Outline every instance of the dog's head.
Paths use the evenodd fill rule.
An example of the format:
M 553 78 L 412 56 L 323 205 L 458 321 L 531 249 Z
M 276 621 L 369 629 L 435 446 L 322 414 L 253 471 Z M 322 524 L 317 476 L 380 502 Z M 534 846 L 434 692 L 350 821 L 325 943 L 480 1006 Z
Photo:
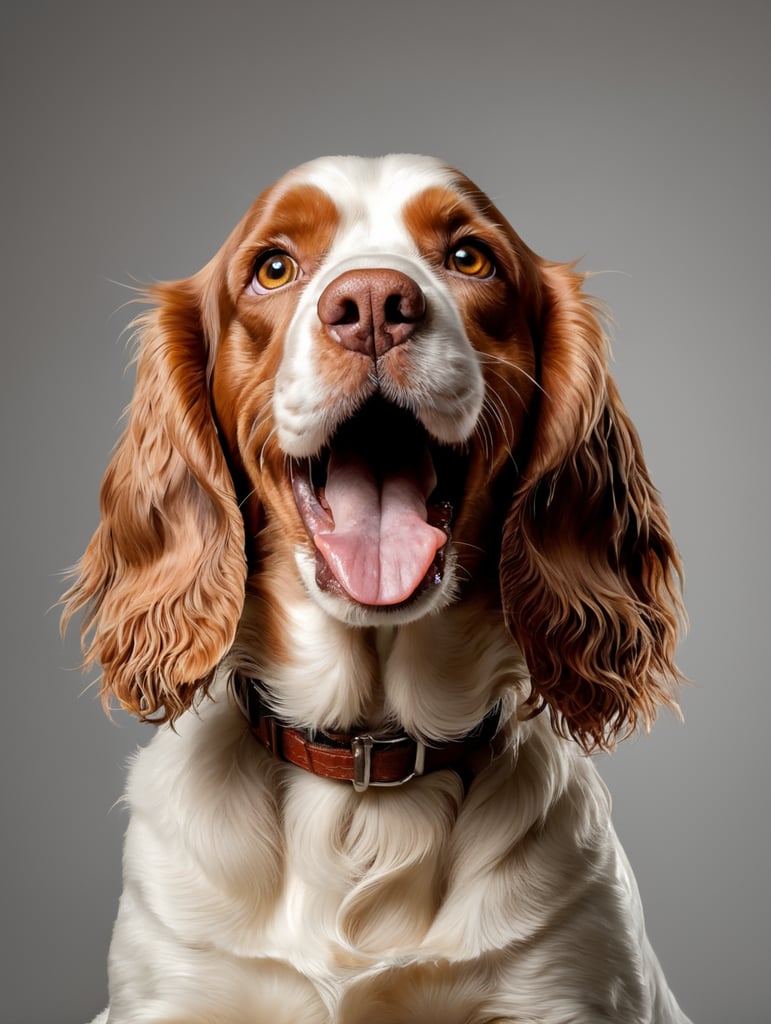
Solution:
M 593 303 L 572 266 L 547 262 L 530 251 L 487 198 L 463 175 L 431 158 L 395 155 L 377 160 L 327 157 L 291 171 L 256 201 L 210 264 L 189 280 L 152 287 L 153 308 L 140 319 L 136 389 L 128 425 L 102 483 L 102 519 L 69 594 L 66 615 L 85 607 L 84 632 L 93 631 L 86 658 L 103 664 L 103 691 L 140 716 L 174 720 L 207 684 L 235 637 L 247 582 L 287 568 L 327 613 L 355 627 L 409 622 L 482 589 L 492 594 L 528 661 L 535 692 L 553 706 L 556 726 L 591 747 L 646 721 L 668 697 L 679 618 L 678 562 L 658 495 L 650 483 L 638 441 L 608 373 L 607 343 Z

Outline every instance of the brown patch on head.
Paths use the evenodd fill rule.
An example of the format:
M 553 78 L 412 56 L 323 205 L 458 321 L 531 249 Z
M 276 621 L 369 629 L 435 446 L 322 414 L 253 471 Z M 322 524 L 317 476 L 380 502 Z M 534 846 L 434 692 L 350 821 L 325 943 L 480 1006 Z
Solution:
M 316 186 L 299 183 L 281 187 L 279 183 L 257 199 L 234 233 L 235 253 L 228 271 L 228 283 L 233 300 L 237 302 L 251 278 L 255 260 L 259 253 L 274 249 L 286 250 L 300 263 L 306 276 L 310 276 L 329 247 L 340 222 L 339 211 L 330 197 Z
M 527 250 L 505 220 L 491 218 L 481 200 L 474 201 L 465 186 L 461 192 L 439 187 L 426 190 L 405 206 L 404 219 L 423 256 L 429 260 L 450 289 L 461 313 L 469 340 L 480 355 L 489 395 L 494 408 L 488 403 L 484 428 L 490 429 L 506 450 L 513 450 L 521 434 L 523 419 L 531 403 L 536 365 L 531 328 L 534 300 Z M 464 277 L 447 269 L 448 255 L 460 244 L 470 240 L 480 242 L 488 249 L 495 264 L 495 273 L 488 279 Z

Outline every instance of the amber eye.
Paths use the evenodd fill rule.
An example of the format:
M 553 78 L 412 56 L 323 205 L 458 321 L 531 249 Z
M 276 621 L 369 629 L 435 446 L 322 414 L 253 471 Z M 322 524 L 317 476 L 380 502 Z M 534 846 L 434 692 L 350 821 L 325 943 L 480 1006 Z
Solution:
M 253 289 L 258 292 L 263 292 L 275 290 L 295 281 L 299 274 L 299 267 L 296 261 L 285 252 L 274 250 L 260 257 L 256 263 L 252 283 Z
M 496 269 L 491 256 L 486 248 L 482 244 L 475 241 L 465 241 L 456 246 L 450 251 L 446 263 L 447 269 L 464 276 L 482 279 L 491 277 Z

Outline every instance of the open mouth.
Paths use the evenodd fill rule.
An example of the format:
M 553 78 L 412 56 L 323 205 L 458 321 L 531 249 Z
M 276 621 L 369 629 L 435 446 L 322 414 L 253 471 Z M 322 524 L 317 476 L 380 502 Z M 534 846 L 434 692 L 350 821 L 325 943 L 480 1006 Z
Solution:
M 466 461 L 450 448 L 432 442 L 422 425 L 408 412 L 377 397 L 367 402 L 352 418 L 341 425 L 327 447 L 314 459 L 292 461 L 292 483 L 296 504 L 316 550 L 316 583 L 322 589 L 368 607 L 400 607 L 442 583 L 454 502 L 460 496 Z

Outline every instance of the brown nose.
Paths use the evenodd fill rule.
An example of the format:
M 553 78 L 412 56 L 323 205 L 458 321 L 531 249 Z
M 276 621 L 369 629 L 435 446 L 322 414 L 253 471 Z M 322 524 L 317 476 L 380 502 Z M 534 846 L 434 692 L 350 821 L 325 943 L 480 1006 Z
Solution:
M 318 302 L 318 315 L 328 334 L 331 338 L 348 349 L 366 354 L 376 360 L 392 348 L 408 340 L 425 317 L 426 305 L 424 294 L 416 282 L 401 272 L 388 269 L 363 269 L 346 271 L 330 283 L 323 292 Z

